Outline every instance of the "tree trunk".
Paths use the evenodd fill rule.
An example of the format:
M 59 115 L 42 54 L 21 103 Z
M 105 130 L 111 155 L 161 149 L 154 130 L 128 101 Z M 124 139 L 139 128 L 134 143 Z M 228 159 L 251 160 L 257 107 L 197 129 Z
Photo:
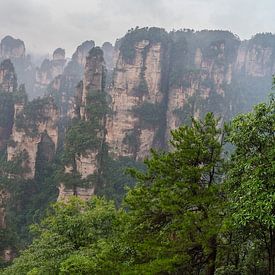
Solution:
M 275 231 L 274 229 L 270 229 L 270 248 L 269 265 L 269 269 L 270 275 L 275 275 Z
M 217 251 L 217 241 L 216 236 L 213 236 L 209 241 L 210 255 L 209 253 L 208 260 L 208 264 L 207 268 L 206 275 L 214 275 L 215 273 L 216 266 L 215 266 Z

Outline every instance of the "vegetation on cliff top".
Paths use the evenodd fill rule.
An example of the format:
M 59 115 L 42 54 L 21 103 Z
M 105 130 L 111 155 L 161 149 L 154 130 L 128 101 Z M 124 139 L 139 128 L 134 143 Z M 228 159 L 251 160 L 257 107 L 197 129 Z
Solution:
M 38 134 L 38 130 L 39 124 L 47 121 L 51 119 L 53 119 L 48 112 L 52 109 L 56 109 L 56 106 L 54 105 L 53 98 L 49 97 L 43 97 L 45 98 L 41 98 L 35 99 L 25 104 L 23 110 L 17 116 L 15 121 L 15 125 L 17 129 L 21 129 L 25 131 L 29 136 L 33 137 L 37 135 Z

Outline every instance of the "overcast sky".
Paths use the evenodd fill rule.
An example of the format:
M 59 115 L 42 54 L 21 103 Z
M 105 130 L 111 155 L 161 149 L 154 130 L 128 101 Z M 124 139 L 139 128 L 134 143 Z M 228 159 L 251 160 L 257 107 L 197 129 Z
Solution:
M 71 55 L 77 45 L 86 40 L 93 39 L 99 46 L 105 41 L 115 42 L 116 38 L 123 36 L 130 27 L 141 26 L 154 26 L 163 27 L 169 30 L 183 28 L 189 28 L 197 30 L 204 29 L 219 29 L 230 30 L 244 39 L 248 38 L 258 32 L 275 32 L 275 0 L 0 0 L 0 34 L 1 38 L 8 34 L 24 40 L 28 52 L 44 53 L 51 52 L 58 47 L 65 47 L 67 56 Z

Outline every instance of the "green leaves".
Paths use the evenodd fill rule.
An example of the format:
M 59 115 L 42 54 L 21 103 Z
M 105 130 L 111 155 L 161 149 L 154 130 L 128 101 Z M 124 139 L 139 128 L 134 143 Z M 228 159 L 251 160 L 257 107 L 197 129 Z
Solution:
M 129 267 L 126 272 L 133 270 L 148 270 L 157 272 L 157 265 L 162 271 L 170 272 L 186 270 L 192 272 L 193 265 L 197 266 L 201 265 L 205 267 L 210 264 L 207 260 L 214 251 L 209 245 L 210 239 L 215 238 L 219 231 L 221 215 L 220 215 L 223 203 L 219 193 L 220 188 L 220 176 L 222 164 L 222 146 L 221 137 L 222 129 L 217 128 L 218 122 L 212 114 L 208 114 L 203 121 L 193 120 L 192 127 L 184 126 L 172 132 L 172 138 L 171 143 L 174 149 L 169 153 L 159 153 L 152 150 L 152 157 L 145 161 L 148 170 L 142 173 L 134 170 L 131 171 L 138 183 L 136 187 L 129 191 L 125 199 L 125 206 L 128 211 L 127 228 L 122 232 L 121 240 L 134 250 L 136 256 Z M 195 261 L 197 253 L 201 255 L 201 260 Z
M 76 198 L 72 198 L 67 204 L 63 203 L 57 203 L 53 205 L 47 216 L 40 225 L 37 225 L 32 229 L 36 231 L 37 236 L 29 248 L 23 252 L 13 265 L 4 272 L 4 274 L 30 274 L 27 272 L 34 272 L 34 274 L 92 274 L 95 269 L 95 260 L 90 259 L 103 241 L 113 233 L 112 229 L 117 215 L 113 204 L 100 199 L 95 198 L 89 202 L 85 202 Z M 80 272 L 78 273 L 70 273 L 72 272 Z
M 232 206 L 235 212 L 233 216 L 236 221 L 244 225 L 250 222 L 257 222 L 268 227 L 274 228 L 275 224 L 275 215 L 274 217 L 275 203 L 274 197 L 275 189 L 275 153 L 274 149 L 275 139 L 275 102 L 272 97 L 269 102 L 260 104 L 254 107 L 254 111 L 245 115 L 241 115 L 234 119 L 231 125 L 231 131 L 228 140 L 237 148 L 232 157 L 231 168 L 228 175 L 228 182 L 229 188 L 234 191 L 229 193 L 232 201 Z
M 137 182 L 136 186 L 129 190 L 120 209 L 115 209 L 114 204 L 95 197 L 86 203 L 73 197 L 68 203 L 57 203 L 53 205 L 46 218 L 39 224 L 33 226 L 36 236 L 35 241 L 3 274 L 169 274 L 267 274 L 267 254 L 272 259 L 275 255 L 268 254 L 274 244 L 275 228 L 274 209 L 275 203 L 275 170 L 274 100 L 255 107 L 252 113 L 238 116 L 229 126 L 221 127 L 218 119 L 209 112 L 203 120 L 192 120 L 191 126 L 183 126 L 172 132 L 171 152 L 159 152 L 152 150 L 151 157 L 144 161 L 146 169 L 129 168 L 129 172 Z M 103 164 L 110 168 L 104 170 L 102 175 L 107 181 L 102 193 L 117 198 L 112 194 L 123 187 L 124 180 L 121 169 L 125 164 L 130 165 L 128 159 L 113 160 L 105 158 Z M 228 163 L 224 163 L 224 137 L 233 144 L 235 150 Z M 106 185 L 113 180 L 113 186 Z M 73 180 L 79 181 L 77 174 Z

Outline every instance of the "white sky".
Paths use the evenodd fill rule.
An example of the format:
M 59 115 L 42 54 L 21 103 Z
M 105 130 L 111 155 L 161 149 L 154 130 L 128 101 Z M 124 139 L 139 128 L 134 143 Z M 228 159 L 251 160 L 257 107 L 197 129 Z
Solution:
M 70 56 L 77 46 L 84 41 L 92 39 L 99 45 L 106 41 L 114 43 L 116 39 L 124 35 L 128 29 L 137 26 L 154 26 L 163 27 L 168 30 L 183 28 L 189 28 L 197 30 L 204 29 L 218 29 L 229 30 L 238 35 L 243 39 L 249 38 L 257 32 L 275 32 L 275 0 L 0 0 L 0 38 L 8 34 L 24 40 L 27 50 L 37 53 L 46 53 L 51 52 L 58 47 L 66 48 L 67 56 Z

